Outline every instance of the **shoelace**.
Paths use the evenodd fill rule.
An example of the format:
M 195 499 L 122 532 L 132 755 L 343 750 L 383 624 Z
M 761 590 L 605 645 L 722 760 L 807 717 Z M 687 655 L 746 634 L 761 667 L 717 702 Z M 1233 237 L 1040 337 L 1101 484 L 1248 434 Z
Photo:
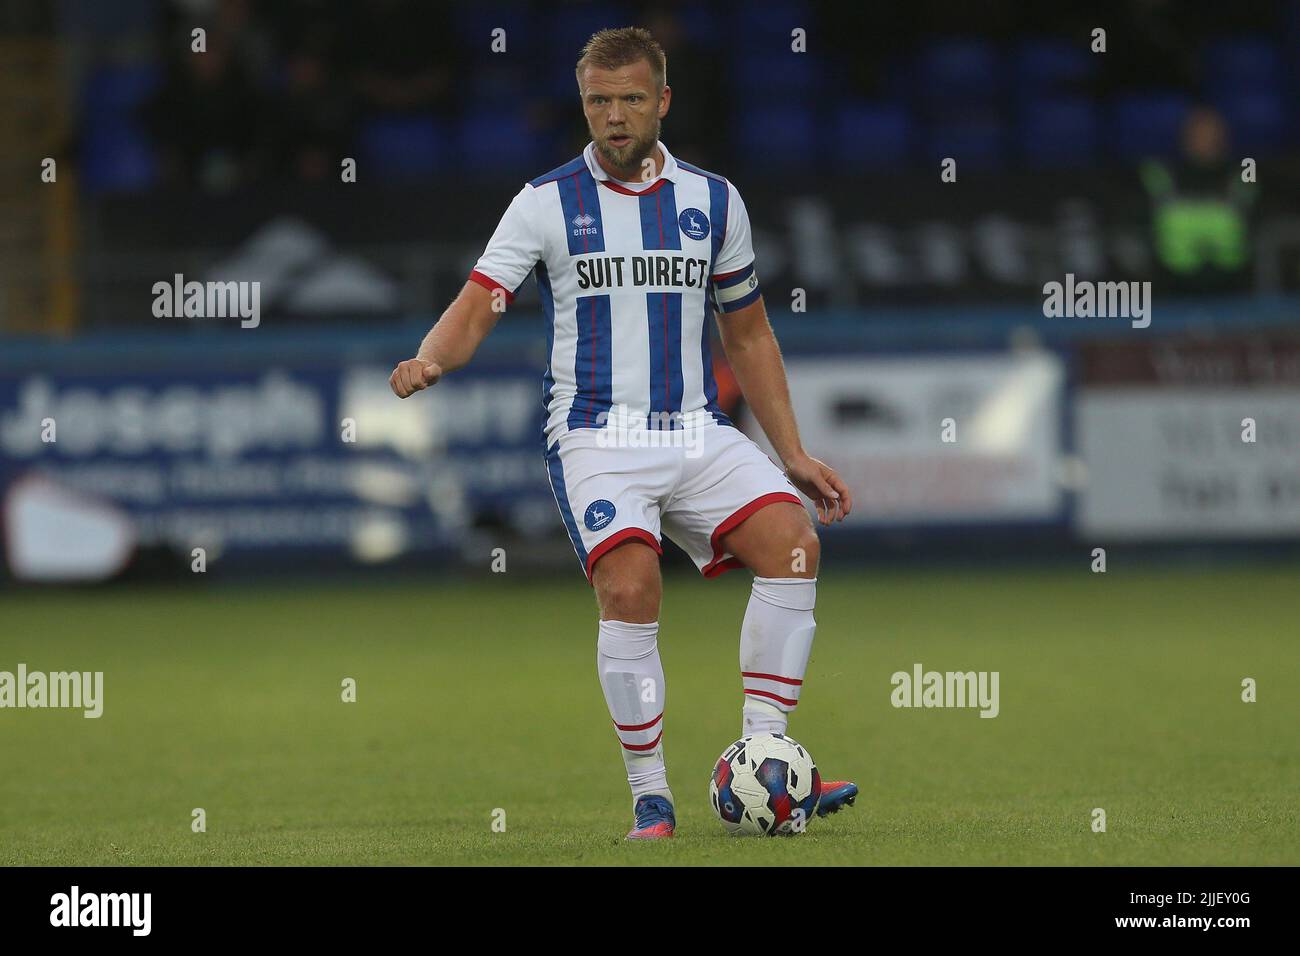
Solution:
M 636 824 L 638 829 L 645 828 L 659 822 L 666 821 L 670 818 L 672 811 L 666 800 L 649 800 L 641 804 L 636 815 Z

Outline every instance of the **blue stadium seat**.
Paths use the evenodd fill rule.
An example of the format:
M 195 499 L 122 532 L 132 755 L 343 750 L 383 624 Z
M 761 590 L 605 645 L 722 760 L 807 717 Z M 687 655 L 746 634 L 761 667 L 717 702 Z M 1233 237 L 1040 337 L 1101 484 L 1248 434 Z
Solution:
M 1012 88 L 1017 97 L 1046 96 L 1061 93 L 1076 92 L 1095 74 L 1097 62 L 1084 40 L 1075 42 L 1058 38 L 1033 38 L 1022 41 L 1016 48 L 1011 57 Z
M 491 115 L 472 115 L 461 121 L 457 134 L 457 161 L 468 170 L 490 169 L 527 170 L 543 165 L 543 160 L 538 155 L 538 137 L 519 112 L 505 112 Z
M 516 0 L 499 0 L 494 3 L 458 3 L 453 5 L 452 18 L 457 39 L 466 49 L 473 51 L 479 63 L 487 56 L 506 56 L 534 51 L 543 47 L 545 38 L 540 34 L 541 26 L 527 4 Z M 506 54 L 491 53 L 493 31 L 499 28 L 505 30 Z
M 154 63 L 99 66 L 92 71 L 81 91 L 81 173 L 83 186 L 92 193 L 143 190 L 155 183 L 158 175 L 157 159 L 153 144 L 140 124 L 137 112 L 159 88 L 163 79 L 163 70 Z
M 1283 77 L 1282 59 L 1277 45 L 1265 38 L 1241 37 L 1216 41 L 1209 44 L 1203 52 L 1202 61 L 1206 90 L 1211 97 L 1243 91 L 1260 91 L 1280 88 Z
M 469 71 L 463 79 L 465 99 L 463 109 L 469 113 L 485 111 L 517 108 L 521 98 L 521 91 L 528 91 L 537 78 L 520 64 L 502 57 L 485 61 L 482 66 Z M 573 77 L 570 71 L 567 92 L 576 98 L 577 92 Z
M 1006 140 L 1006 126 L 1000 115 L 994 110 L 973 110 L 960 116 L 953 115 L 943 120 L 932 122 L 927 133 L 925 155 L 928 160 L 935 161 L 948 157 L 956 158 L 959 171 L 964 168 L 987 169 L 1000 167 L 1005 162 Z
M 692 43 L 707 49 L 713 48 L 718 44 L 718 39 L 731 21 L 728 17 L 706 2 L 683 3 L 675 9 L 675 14 L 685 33 Z
M 451 138 L 444 124 L 432 117 L 393 114 L 375 117 L 363 124 L 358 137 L 358 152 L 365 165 L 359 176 L 367 169 L 373 169 L 377 174 L 388 178 L 409 179 L 429 177 L 449 166 L 453 159 Z
M 985 104 L 996 98 L 1002 87 L 1002 63 L 992 43 L 979 39 L 945 39 L 932 42 L 921 52 L 917 62 L 917 87 L 922 100 L 931 107 L 958 108 L 973 104 Z
M 601 3 L 568 4 L 547 19 L 548 51 L 568 63 L 576 62 L 580 50 L 593 33 L 605 28 L 627 26 L 635 21 L 626 5 Z
M 788 46 L 775 52 L 755 50 L 738 51 L 733 62 L 733 75 L 738 83 L 737 90 L 747 96 L 756 93 L 767 99 L 797 100 L 806 106 L 810 95 L 821 89 L 823 80 L 820 60 L 808 54 L 790 52 Z
M 1178 152 L 1182 125 L 1191 107 L 1191 100 L 1184 94 L 1168 92 L 1146 92 L 1120 96 L 1111 106 L 1107 145 L 1111 154 L 1128 162 L 1154 155 L 1172 156 Z
M 1255 92 L 1235 92 L 1217 97 L 1213 102 L 1223 115 L 1230 131 L 1230 140 L 1234 148 L 1255 152 L 1267 152 L 1281 149 L 1295 139 L 1286 110 L 1285 99 L 1279 90 L 1262 90 Z
M 115 112 L 132 113 L 148 99 L 159 87 L 163 79 L 163 69 L 154 63 L 137 64 L 100 66 L 91 73 L 82 90 L 81 100 L 83 112 L 89 117 Z
M 566 62 L 561 62 L 553 58 L 544 58 L 539 61 L 534 75 L 535 91 L 539 96 L 571 101 L 574 106 L 579 103 L 579 94 L 574 66 Z
M 773 106 L 755 104 L 753 108 L 744 111 L 740 118 L 739 140 L 742 153 L 741 162 L 750 169 L 773 167 L 792 168 L 813 166 L 818 160 L 818 143 L 815 117 L 807 108 L 793 105 Z
M 1089 98 L 1073 96 L 1032 98 L 1022 104 L 1018 120 L 1018 147 L 1027 165 L 1037 168 L 1084 167 L 1093 165 L 1098 161 L 1100 144 L 1098 106 Z
M 809 55 L 816 55 L 815 16 L 808 4 L 797 0 L 771 0 L 767 2 L 738 5 L 734 15 L 721 21 L 730 48 L 738 50 L 790 51 L 793 29 L 800 27 L 808 31 L 807 44 Z
M 151 142 L 134 121 L 117 114 L 103 114 L 98 117 L 88 117 L 81 131 L 81 161 L 80 170 L 82 187 L 92 193 L 145 191 L 155 183 L 158 175 L 157 159 Z
M 915 139 L 915 125 L 911 113 L 904 104 L 885 102 L 881 103 L 859 101 L 846 104 L 839 108 L 834 120 L 835 139 L 834 150 L 837 163 L 844 168 L 874 168 L 903 166 L 910 158 Z

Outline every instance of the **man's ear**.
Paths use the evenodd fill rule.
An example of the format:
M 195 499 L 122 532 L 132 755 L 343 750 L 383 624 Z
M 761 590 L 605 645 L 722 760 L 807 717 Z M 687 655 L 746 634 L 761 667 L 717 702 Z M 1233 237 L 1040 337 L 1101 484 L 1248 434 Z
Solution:
M 668 112 L 671 99 L 671 87 L 665 86 L 661 94 L 658 112 L 658 118 L 663 119 Z

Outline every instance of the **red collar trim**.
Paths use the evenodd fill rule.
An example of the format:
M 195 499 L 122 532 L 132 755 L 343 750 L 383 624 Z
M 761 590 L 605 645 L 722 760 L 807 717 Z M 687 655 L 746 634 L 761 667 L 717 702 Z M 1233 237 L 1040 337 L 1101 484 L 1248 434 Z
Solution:
M 657 192 L 668 180 L 661 178 L 647 188 L 639 191 L 630 189 L 614 181 L 605 179 L 597 180 L 598 182 L 619 193 L 626 195 L 638 196 L 651 194 Z

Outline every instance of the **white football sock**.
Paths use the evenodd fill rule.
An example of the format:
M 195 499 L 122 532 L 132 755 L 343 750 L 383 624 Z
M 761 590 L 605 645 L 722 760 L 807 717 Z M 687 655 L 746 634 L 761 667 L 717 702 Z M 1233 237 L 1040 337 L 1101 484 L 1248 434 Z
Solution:
M 797 705 L 814 638 L 816 623 L 813 616 L 816 594 L 816 578 L 767 578 L 755 576 L 741 631 L 740 664 L 745 695 L 742 713 L 742 737 L 759 733 L 785 733 L 789 714 Z
M 660 793 L 673 800 L 668 788 L 662 742 L 665 682 L 657 644 L 658 623 L 631 623 L 602 620 L 599 625 L 597 664 L 603 691 L 620 743 L 634 802 L 640 796 L 650 793 Z

